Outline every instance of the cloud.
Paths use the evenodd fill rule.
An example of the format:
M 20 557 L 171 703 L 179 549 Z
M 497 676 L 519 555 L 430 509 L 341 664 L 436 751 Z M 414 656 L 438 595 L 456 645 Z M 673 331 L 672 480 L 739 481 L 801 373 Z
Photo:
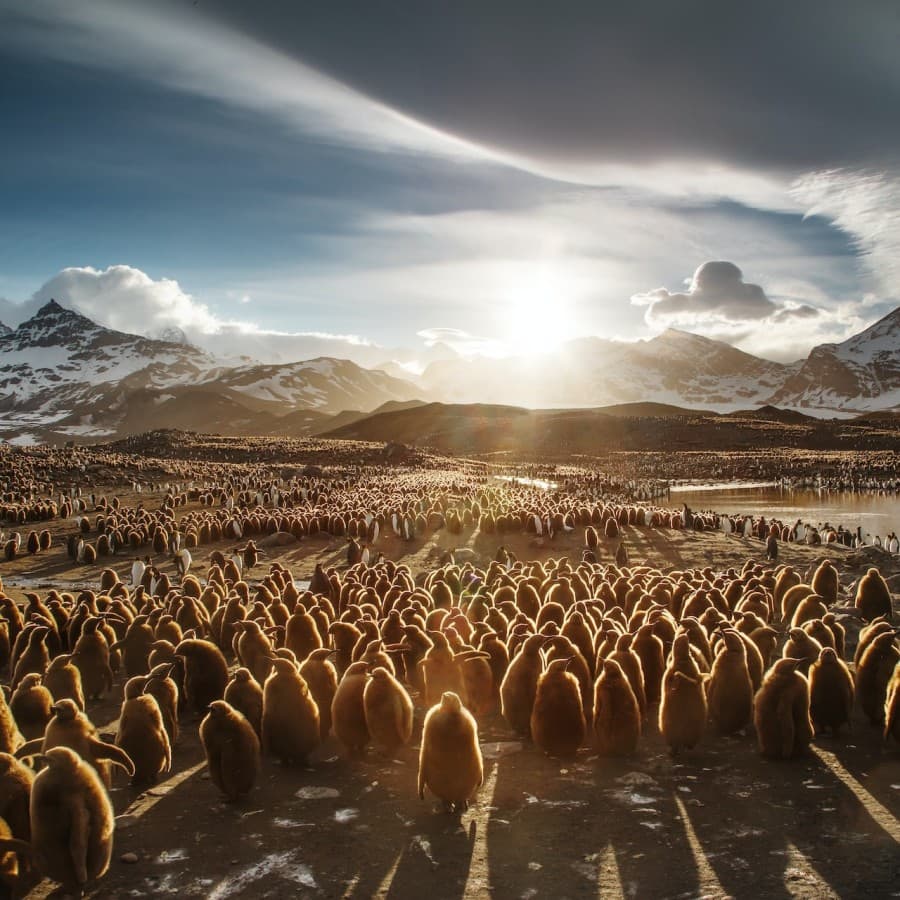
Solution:
M 192 344 L 221 357 L 250 357 L 263 362 L 282 363 L 323 356 L 343 358 L 368 366 L 383 362 L 386 350 L 363 337 L 322 332 L 294 332 L 263 329 L 253 322 L 222 319 L 188 293 L 173 278 L 154 279 L 139 269 L 126 265 L 114 265 L 102 270 L 86 267 L 67 267 L 48 281 L 23 305 L 0 300 L 0 320 L 15 326 L 26 319 L 51 298 L 101 324 L 115 330 L 168 339 L 180 334 Z
M 860 170 L 834 169 L 810 173 L 799 178 L 792 184 L 791 195 L 805 209 L 808 216 L 825 216 L 849 235 L 856 246 L 878 293 L 884 296 L 900 298 L 900 173 L 896 170 Z
M 304 63 L 300 59 L 184 5 L 167 7 L 95 0 L 89 4 L 60 4 L 51 0 L 32 0 L 26 5 L 17 5 L 9 9 L 0 43 L 26 50 L 31 54 L 128 74 L 173 89 L 267 115 L 296 132 L 313 135 L 331 142 L 370 149 L 486 161 L 500 158 L 487 149 L 436 128 L 377 101 Z
M 449 327 L 431 327 L 417 332 L 417 336 L 424 340 L 427 348 L 432 351 L 440 349 L 439 344 L 450 348 L 455 352 L 465 356 L 496 356 L 503 355 L 504 349 L 501 343 L 494 339 L 476 335 L 462 329 Z M 431 361 L 440 358 L 446 358 L 447 354 L 437 354 L 433 352 L 428 355 Z
M 825 343 L 837 343 L 862 330 L 890 310 L 890 305 L 880 301 L 832 300 L 801 279 L 788 278 L 779 282 L 788 292 L 772 300 L 760 285 L 744 282 L 741 270 L 730 261 L 710 261 L 697 268 L 686 292 L 672 293 L 663 288 L 632 296 L 632 304 L 646 307 L 645 321 L 654 328 L 678 327 L 729 343 L 747 352 L 786 363 L 805 357 L 814 346 Z M 804 293 L 812 299 L 825 300 L 824 304 L 804 302 Z
M 667 324 L 689 326 L 748 322 L 767 318 L 777 312 L 778 308 L 758 285 L 745 282 L 741 271 L 735 264 L 725 261 L 709 261 L 700 265 L 695 271 L 688 291 L 684 293 L 671 293 L 664 288 L 632 296 L 632 304 L 648 306 L 644 317 L 649 325 Z

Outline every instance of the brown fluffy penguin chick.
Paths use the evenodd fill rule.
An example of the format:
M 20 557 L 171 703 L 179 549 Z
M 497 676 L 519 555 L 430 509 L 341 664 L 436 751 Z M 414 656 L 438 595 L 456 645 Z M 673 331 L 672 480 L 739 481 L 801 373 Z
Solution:
M 883 617 L 888 621 L 892 621 L 893 615 L 891 596 L 887 583 L 877 568 L 871 567 L 860 580 L 857 589 L 855 600 L 855 605 L 862 617 L 867 623 L 878 617 Z
M 13 837 L 29 842 L 31 833 L 29 808 L 30 796 L 35 774 L 32 769 L 8 753 L 0 753 L 0 817 L 9 824 Z
M 154 783 L 160 775 L 171 770 L 171 746 L 156 697 L 143 692 L 146 681 L 145 676 L 138 676 L 125 683 L 124 696 L 115 743 L 126 752 L 134 764 L 132 783 Z
M 732 629 L 723 629 L 722 634 L 722 644 L 714 661 L 707 687 L 707 698 L 709 718 L 717 732 L 726 735 L 733 734 L 748 726 L 752 719 L 754 690 L 748 666 L 746 645 L 740 634 Z
M 337 689 L 338 681 L 337 669 L 329 658 L 332 651 L 324 648 L 320 648 L 311 652 L 307 658 L 300 664 L 300 673 L 307 682 L 309 690 L 319 710 L 320 722 L 320 734 L 323 741 L 328 737 L 331 731 L 331 706 Z
M 30 811 L 34 865 L 41 875 L 62 883 L 65 889 L 79 895 L 87 883 L 101 877 L 108 869 L 113 846 L 114 814 L 107 792 L 94 769 L 72 749 L 60 746 L 49 749 L 42 755 L 48 766 L 36 775 L 31 792 Z
M 641 717 L 639 705 L 629 682 L 621 667 L 615 660 L 608 659 L 603 662 L 602 670 L 595 684 L 594 705 L 593 740 L 599 756 L 627 756 L 635 753 L 641 734 Z
M 360 660 L 351 664 L 339 682 L 331 707 L 332 729 L 335 736 L 351 756 L 361 754 L 369 741 L 370 735 L 367 724 L 363 698 L 369 675 L 369 664 Z
M 200 639 L 185 639 L 175 649 L 176 655 L 183 658 L 185 667 L 184 686 L 187 704 L 198 714 L 203 714 L 213 701 L 222 698 L 228 681 L 228 669 L 226 660 L 219 648 L 209 641 Z
M 256 781 L 260 766 L 260 742 L 251 724 L 242 713 L 223 700 L 217 700 L 210 704 L 209 712 L 200 724 L 200 736 L 206 755 L 211 780 L 225 795 L 230 802 L 234 802 L 251 790 Z
M 273 668 L 265 683 L 263 709 L 261 745 L 263 752 L 276 757 L 284 764 L 305 764 L 308 756 L 320 743 L 318 707 L 310 694 L 307 683 L 291 660 L 279 657 L 273 660 Z
M 519 735 L 530 736 L 531 715 L 539 678 L 543 670 L 543 660 L 541 652 L 545 639 L 545 635 L 530 635 L 525 640 L 519 652 L 510 663 L 500 689 L 502 714 L 512 729 Z
M 884 710 L 887 688 L 900 657 L 900 651 L 893 633 L 880 633 L 868 645 L 861 658 L 856 670 L 856 696 L 862 710 L 873 725 L 879 725 L 883 723 Z
M 666 683 L 665 690 L 660 704 L 658 721 L 660 730 L 673 755 L 684 749 L 691 749 L 702 739 L 707 717 L 707 701 L 702 677 L 696 679 L 676 669 Z
M 463 706 L 458 695 L 445 691 L 440 702 L 429 710 L 424 721 L 418 773 L 418 795 L 423 800 L 426 786 L 443 802 L 448 811 L 464 811 L 483 782 L 483 760 L 478 738 L 478 730 L 476 720 Z
M 383 667 L 376 667 L 372 672 L 372 677 L 366 682 L 363 693 L 363 701 L 366 726 L 374 744 L 389 756 L 395 752 L 399 747 L 408 743 L 411 737 L 413 724 L 413 706 L 412 701 L 403 685 Z
M 531 734 L 536 745 L 548 755 L 556 757 L 572 757 L 585 741 L 586 726 L 579 682 L 575 676 L 566 670 L 568 659 L 558 659 L 551 662 L 539 678 L 530 720 Z
M 177 742 L 179 734 L 178 712 L 179 698 L 179 690 L 176 682 L 171 676 L 176 667 L 173 663 L 160 663 L 152 668 L 146 677 L 144 688 L 144 693 L 153 696 L 157 701 L 171 746 Z
M 82 631 L 72 651 L 72 660 L 80 671 L 83 691 L 86 698 L 97 699 L 112 688 L 113 674 L 110 662 L 110 653 L 109 644 L 101 628 L 103 621 L 100 617 L 92 617 L 85 621 Z
M 827 728 L 836 734 L 844 723 L 849 725 L 854 696 L 854 680 L 849 668 L 837 655 L 835 650 L 826 646 L 821 652 L 818 659 L 810 668 L 809 676 L 810 694 L 810 714 L 816 732 L 821 733 Z
M 5 698 L 3 691 L 0 691 L 0 752 L 13 753 L 23 744 L 24 740 Z
M 754 721 L 760 753 L 764 756 L 775 759 L 793 758 L 806 752 L 813 734 L 813 729 L 809 709 L 809 686 L 807 680 L 797 669 L 802 661 L 790 658 L 784 658 L 777 661 L 767 673 L 761 686 L 754 699 Z
M 52 695 L 41 683 L 41 676 L 35 673 L 30 673 L 24 677 L 15 690 L 10 701 L 10 709 L 23 736 L 27 740 L 42 737 L 47 724 L 53 716 L 52 707 L 54 701 Z
M 51 661 L 43 680 L 44 685 L 50 692 L 55 703 L 65 698 L 73 700 L 80 710 L 84 711 L 85 705 L 80 669 L 73 663 L 71 654 L 60 654 Z
M 107 786 L 110 782 L 110 763 L 116 763 L 133 775 L 134 765 L 127 753 L 119 747 L 105 742 L 99 738 L 97 730 L 86 715 L 79 710 L 72 700 L 64 699 L 53 706 L 54 716 L 48 724 L 43 737 L 28 742 L 18 749 L 16 756 L 20 759 L 46 753 L 53 748 L 61 746 L 70 748 L 96 769 L 102 781 Z
M 263 703 L 263 690 L 259 683 L 253 677 L 249 669 L 242 667 L 235 671 L 225 690 L 223 699 L 248 720 L 257 736 L 261 735 Z
M 886 741 L 890 736 L 900 744 L 900 662 L 895 667 L 887 689 L 885 703 L 885 720 L 884 737 Z

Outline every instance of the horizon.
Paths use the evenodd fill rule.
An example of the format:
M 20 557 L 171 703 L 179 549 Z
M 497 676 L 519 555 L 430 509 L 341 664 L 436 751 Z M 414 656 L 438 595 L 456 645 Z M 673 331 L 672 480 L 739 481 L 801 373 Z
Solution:
M 74 5 L 38 0 L 26 6 L 0 0 L 0 110 L 11 125 L 1 183 L 9 199 L 0 220 L 0 320 L 8 325 L 50 295 L 110 328 L 151 337 L 178 329 L 195 345 L 220 355 L 248 355 L 267 364 L 327 355 L 372 365 L 381 351 L 404 366 L 423 368 L 434 344 L 494 357 L 537 354 L 579 337 L 646 341 L 670 327 L 731 344 L 762 359 L 793 363 L 819 344 L 841 342 L 900 306 L 899 161 L 879 148 L 896 146 L 898 126 L 882 113 L 899 99 L 900 65 L 884 37 L 898 32 L 897 16 L 878 4 L 855 11 L 850 42 L 840 4 L 797 3 L 790 11 L 759 8 L 668 16 L 660 3 L 627 14 L 576 4 L 552 15 L 517 5 L 512 30 L 472 3 L 437 12 L 433 22 L 417 8 L 371 7 L 366 32 L 331 9 L 305 16 L 274 1 L 256 5 L 252 15 L 232 0 Z

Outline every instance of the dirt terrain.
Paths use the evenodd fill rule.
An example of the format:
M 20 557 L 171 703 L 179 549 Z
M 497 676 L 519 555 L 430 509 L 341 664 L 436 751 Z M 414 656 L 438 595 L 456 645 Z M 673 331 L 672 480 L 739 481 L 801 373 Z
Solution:
M 108 874 L 87 893 L 92 897 L 447 897 L 607 897 L 839 897 L 900 895 L 900 757 L 897 746 L 883 746 L 879 733 L 858 716 L 849 735 L 816 739 L 814 753 L 802 761 L 768 762 L 758 755 L 752 733 L 732 739 L 709 736 L 699 748 L 674 760 L 666 750 L 651 715 L 637 756 L 623 761 L 600 759 L 583 749 L 573 761 L 553 760 L 515 738 L 499 714 L 481 724 L 486 779 L 477 801 L 462 817 L 445 814 L 427 795 L 424 803 L 416 797 L 417 749 L 423 711 L 417 707 L 413 745 L 391 760 L 370 751 L 362 762 L 343 759 L 333 739 L 319 747 L 308 769 L 290 769 L 265 759 L 258 786 L 243 803 L 225 805 L 207 778 L 195 720 L 184 721 L 171 775 L 150 790 L 136 792 L 120 774 L 111 794 L 118 817 L 113 863 Z M 762 542 L 717 534 L 627 528 L 623 529 L 631 560 L 669 568 L 710 565 L 720 569 L 762 557 Z M 49 553 L 2 563 L 3 586 L 13 597 L 30 588 L 95 585 L 99 569 L 76 566 L 66 558 L 61 539 L 71 525 L 58 521 L 52 526 L 60 540 Z M 440 532 L 410 544 L 385 535 L 382 550 L 417 571 L 439 565 L 448 549 L 462 548 L 458 557 L 486 565 L 498 547 L 499 537 Z M 260 573 L 275 559 L 290 567 L 299 581 L 309 577 L 316 562 L 342 566 L 346 547 L 342 539 L 322 537 L 266 552 Z M 550 541 L 526 535 L 507 536 L 503 543 L 522 559 L 580 558 L 581 529 Z M 88 713 L 104 734 L 114 733 L 122 675 L 109 699 L 88 706 Z M 804 571 L 822 556 L 822 549 L 782 543 L 781 558 Z M 845 588 L 858 575 L 861 559 L 836 550 Z M 213 545 L 194 552 L 194 571 L 202 574 Z M 43 881 L 27 897 L 53 897 L 54 885 Z M 127 582 L 130 558 L 117 558 L 113 566 Z M 170 562 L 160 560 L 162 570 L 174 573 Z M 609 561 L 613 545 L 599 559 Z

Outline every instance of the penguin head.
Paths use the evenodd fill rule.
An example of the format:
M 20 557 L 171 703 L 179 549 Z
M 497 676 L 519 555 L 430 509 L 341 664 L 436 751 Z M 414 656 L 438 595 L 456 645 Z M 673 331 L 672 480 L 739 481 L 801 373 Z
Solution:
M 78 716 L 79 712 L 78 707 L 74 701 L 68 698 L 63 698 L 56 702 L 51 709 L 60 720 L 67 721 L 72 721 Z
M 452 712 L 459 712 L 462 708 L 462 703 L 460 698 L 456 693 L 447 691 L 442 694 L 440 707 L 443 711 Z

